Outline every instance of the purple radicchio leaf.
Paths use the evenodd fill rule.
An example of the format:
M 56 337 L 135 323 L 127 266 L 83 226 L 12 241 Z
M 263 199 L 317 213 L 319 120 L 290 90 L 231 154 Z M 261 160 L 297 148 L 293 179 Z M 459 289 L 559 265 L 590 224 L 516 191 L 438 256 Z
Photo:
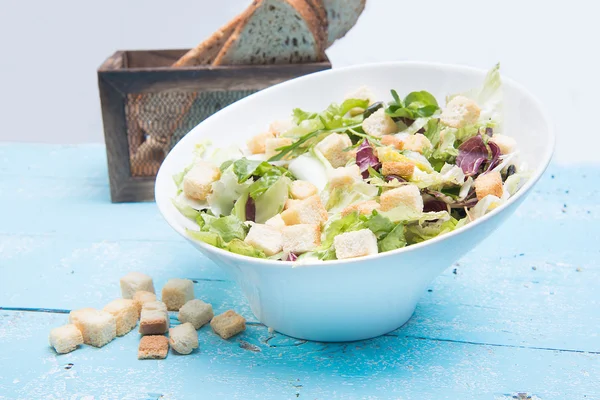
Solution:
M 494 128 L 489 127 L 485 128 L 485 134 L 489 136 L 489 137 L 493 136 L 493 129 Z
M 399 181 L 397 182 L 406 182 L 406 180 L 400 176 L 398 175 L 393 174 L 389 174 L 384 177 L 386 182 L 390 182 L 395 179 Z
M 369 166 L 375 170 L 379 172 L 381 164 L 377 156 L 375 155 L 374 150 L 367 139 L 365 139 L 358 148 L 356 154 L 356 164 L 359 166 L 362 177 L 365 179 L 369 177 L 369 172 L 368 170 Z
M 249 196 L 248 197 L 245 207 L 246 220 L 255 222 L 256 207 L 253 198 Z
M 501 149 L 499 147 L 496 143 L 490 141 L 488 144 L 489 147 L 491 152 L 491 159 L 488 166 L 487 171 L 489 171 L 496 167 L 500 162 Z
M 291 252 L 290 252 L 286 258 L 285 262 L 286 261 L 296 261 L 298 257 L 295 253 Z
M 447 203 L 441 200 L 436 199 L 432 199 L 432 200 L 427 201 L 424 203 L 424 207 L 423 211 L 426 212 L 431 212 L 448 211 L 448 207 Z
M 481 136 L 477 135 L 469 139 L 460 145 L 458 149 L 459 153 L 456 159 L 456 163 L 463 171 L 467 176 L 471 176 L 477 174 L 482 164 L 488 160 L 489 152 Z

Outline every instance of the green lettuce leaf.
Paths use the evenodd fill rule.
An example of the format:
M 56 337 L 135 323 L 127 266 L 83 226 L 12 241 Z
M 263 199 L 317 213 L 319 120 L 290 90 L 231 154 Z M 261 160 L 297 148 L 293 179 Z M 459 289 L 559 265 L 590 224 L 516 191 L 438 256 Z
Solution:
M 241 240 L 237 239 L 233 239 L 225 248 L 227 250 L 234 253 L 247 256 L 258 258 L 267 258 L 264 252 Z
M 406 226 L 406 238 L 408 243 L 411 244 L 419 243 L 433 238 L 445 233 L 451 232 L 457 228 L 459 221 L 454 218 L 451 218 L 445 221 L 440 220 L 431 222 L 426 222 L 422 224 L 411 224 Z
M 324 229 L 324 238 L 321 245 L 321 250 L 327 250 L 333 245 L 334 237 L 340 234 L 347 232 L 359 230 L 364 228 L 364 222 L 361 218 L 358 212 L 354 212 L 342 217 L 329 222 Z
M 439 109 L 437 101 L 433 95 L 426 91 L 410 92 L 402 101 L 395 90 L 392 90 L 391 93 L 394 100 L 389 103 L 385 113 L 392 117 L 415 119 L 432 117 Z
M 212 192 L 208 197 L 208 203 L 211 208 L 216 214 L 225 215 L 229 215 L 234 207 L 234 204 L 239 197 L 246 192 L 251 183 L 252 182 L 245 181 L 241 183 L 238 182 L 238 176 L 233 171 L 233 167 L 231 166 L 223 172 L 220 179 L 212 184 Z
M 285 203 L 289 197 L 289 192 L 291 181 L 288 177 L 280 176 L 274 183 L 255 198 L 255 210 L 256 208 L 255 221 L 258 223 L 263 223 L 283 210 Z M 261 182 L 259 181 L 255 182 L 256 183 Z M 252 186 L 250 188 L 251 191 Z
M 365 227 L 369 229 L 374 233 L 378 240 L 382 239 L 384 237 L 392 231 L 396 225 L 388 217 L 381 215 L 376 209 L 368 218 L 365 223 Z
M 378 246 L 379 252 L 385 252 L 401 248 L 406 246 L 406 241 L 404 235 L 404 230 L 405 228 L 403 224 L 396 224 L 393 230 L 380 240 L 378 240 Z
M 238 239 L 242 240 L 245 238 L 249 228 L 239 219 L 233 215 L 223 217 L 215 218 L 209 223 L 205 225 L 205 229 L 207 228 L 209 232 L 212 232 L 219 235 L 224 242 L 230 242 L 234 239 Z

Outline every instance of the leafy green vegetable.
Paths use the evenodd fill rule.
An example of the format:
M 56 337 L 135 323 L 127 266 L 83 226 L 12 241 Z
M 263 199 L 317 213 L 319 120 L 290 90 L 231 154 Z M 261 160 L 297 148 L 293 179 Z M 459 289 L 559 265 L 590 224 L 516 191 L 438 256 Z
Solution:
M 250 160 L 246 158 L 241 158 L 233 162 L 233 171 L 238 179 L 238 183 L 242 183 L 247 181 L 251 176 L 261 176 L 276 167 L 264 161 L 254 160 Z
M 231 213 L 235 216 L 240 220 L 242 221 L 246 221 L 247 220 L 246 213 L 246 204 L 248 200 L 249 195 L 248 191 L 245 191 L 235 202 L 233 209 Z
M 261 187 L 261 190 L 265 188 L 262 194 L 255 198 L 255 206 L 256 210 L 255 219 L 256 223 L 263 223 L 283 210 L 285 203 L 289 197 L 289 189 L 291 184 L 291 180 L 284 176 L 280 176 L 270 187 Z
M 393 229 L 393 230 L 380 240 L 379 239 L 378 244 L 379 252 L 385 252 L 397 249 L 406 246 L 406 241 L 404 235 L 404 231 L 405 227 L 401 224 L 397 224 Z
M 365 227 L 369 229 L 374 233 L 378 240 L 384 237 L 394 229 L 395 225 L 388 217 L 382 215 L 375 210 L 367 220 L 365 223 Z
M 445 233 L 455 230 L 459 221 L 454 218 L 451 218 L 445 221 L 440 220 L 432 222 L 427 222 L 422 224 L 411 224 L 406 226 L 406 238 L 408 243 L 411 244 L 419 243 L 423 241 L 431 239 Z
M 172 198 L 172 202 L 181 214 L 188 218 L 195 220 L 199 213 L 199 211 L 190 206 L 183 203 L 177 198 Z
M 229 215 L 233 209 L 235 201 L 247 190 L 251 183 L 246 181 L 239 183 L 238 178 L 234 172 L 231 166 L 223 172 L 220 179 L 212 184 L 212 192 L 208 197 L 208 203 L 211 208 L 216 214 L 225 215 Z
M 324 239 L 320 247 L 323 251 L 329 249 L 333 244 L 334 237 L 343 233 L 353 231 L 359 230 L 364 228 L 364 221 L 360 217 L 359 212 L 353 212 L 341 218 L 329 222 L 325 228 L 324 233 Z
M 249 189 L 249 193 L 252 198 L 256 199 L 265 192 L 271 187 L 281 178 L 282 174 L 279 169 L 273 168 L 263 174 L 260 178 L 250 185 Z
M 308 120 L 316 118 L 318 114 L 316 113 L 308 112 L 303 110 L 299 108 L 295 108 L 292 113 L 293 117 L 293 122 L 297 125 L 306 120 Z
M 188 235 L 192 238 L 206 243 L 216 247 L 222 247 L 222 241 L 219 235 L 213 232 L 201 231 L 196 231 L 188 229 L 186 231 Z
M 374 199 L 379 193 L 378 188 L 362 180 L 358 180 L 350 186 L 344 186 L 336 187 L 329 191 L 322 193 L 322 196 L 325 207 L 329 213 L 334 214 L 338 213 L 348 206 L 355 203 Z
M 262 251 L 243 241 L 238 239 L 234 239 L 227 245 L 226 249 L 231 252 L 242 255 L 258 258 L 266 258 L 266 255 Z
M 392 117 L 408 118 L 410 119 L 425 118 L 433 116 L 439 109 L 437 101 L 433 95 L 426 91 L 410 92 L 403 101 L 402 101 L 396 91 L 392 89 L 391 93 L 394 100 L 390 102 L 385 113 Z
M 209 231 L 218 234 L 224 242 L 229 242 L 235 239 L 243 240 L 248 232 L 248 227 L 239 219 L 233 215 L 217 218 L 216 218 L 209 224 L 205 225 Z

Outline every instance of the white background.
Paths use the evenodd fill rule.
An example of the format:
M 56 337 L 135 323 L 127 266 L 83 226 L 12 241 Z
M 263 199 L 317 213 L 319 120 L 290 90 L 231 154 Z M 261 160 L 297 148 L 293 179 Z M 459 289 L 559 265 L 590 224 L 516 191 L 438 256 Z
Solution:
M 522 83 L 540 98 L 552 115 L 558 134 L 556 160 L 560 162 L 600 161 L 598 120 L 600 83 L 598 44 L 600 38 L 599 7 L 596 1 L 458 0 L 368 0 L 367 8 L 355 28 L 328 50 L 328 56 L 335 67 L 368 62 L 396 60 L 418 60 L 457 63 L 488 68 L 500 60 L 504 74 Z M 92 1 L 68 0 L 2 0 L 0 11 L 0 141 L 16 141 L 66 143 L 103 142 L 103 133 L 95 69 L 115 50 L 134 49 L 187 48 L 194 46 L 244 8 L 250 0 L 114 0 Z

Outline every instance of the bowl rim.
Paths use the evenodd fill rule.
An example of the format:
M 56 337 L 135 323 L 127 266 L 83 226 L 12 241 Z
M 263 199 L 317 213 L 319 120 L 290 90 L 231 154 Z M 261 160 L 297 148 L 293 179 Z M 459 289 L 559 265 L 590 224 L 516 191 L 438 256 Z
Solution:
M 446 234 L 409 246 L 382 253 L 341 260 L 295 262 L 291 261 L 282 261 L 258 258 L 237 254 L 188 237 L 184 228 L 170 219 L 168 207 L 174 207 L 168 195 L 159 193 L 159 189 L 165 179 L 171 179 L 164 167 L 173 152 L 169 153 L 163 162 L 157 174 L 155 185 L 155 200 L 161 214 L 168 224 L 179 234 L 208 252 L 212 252 L 219 256 L 227 257 L 239 262 L 246 262 L 251 261 L 255 265 L 267 268 L 284 268 L 291 269 L 302 267 L 320 268 L 345 264 L 367 262 L 411 252 L 418 251 L 425 247 L 448 240 L 477 226 L 496 216 L 529 192 L 535 183 L 539 180 L 546 170 L 552 158 L 554 152 L 556 139 L 554 126 L 548 112 L 539 99 L 523 86 L 512 79 L 505 77 L 502 73 L 503 84 L 508 83 L 520 91 L 524 96 L 529 98 L 539 111 L 548 128 L 547 140 L 549 145 L 540 159 L 540 164 L 524 186 L 506 202 L 480 218 Z M 188 134 L 192 132 L 204 122 L 216 118 L 232 106 L 253 101 L 255 98 L 267 95 L 273 90 L 279 90 L 298 81 L 314 79 L 316 75 L 328 76 L 343 71 L 380 67 L 402 66 L 436 68 L 444 69 L 449 71 L 474 72 L 485 75 L 487 71 L 483 69 L 464 65 L 421 61 L 390 61 L 384 62 L 366 63 L 316 72 L 286 81 L 275 85 L 250 95 L 226 107 L 212 115 L 192 129 Z M 185 140 L 187 135 L 175 146 L 183 145 L 192 139 Z

